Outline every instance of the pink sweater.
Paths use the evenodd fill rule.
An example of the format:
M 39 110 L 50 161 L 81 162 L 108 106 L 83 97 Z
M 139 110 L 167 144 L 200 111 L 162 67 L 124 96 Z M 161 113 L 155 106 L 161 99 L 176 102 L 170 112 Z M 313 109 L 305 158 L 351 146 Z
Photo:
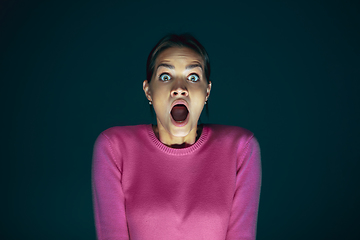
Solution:
M 102 132 L 97 138 L 94 146 L 92 171 L 93 197 L 96 231 L 99 240 L 129 239 L 134 240 L 233 240 L 237 239 L 248 240 L 256 238 L 257 217 L 261 183 L 261 173 L 260 150 L 256 139 L 251 132 L 243 128 L 223 125 L 204 125 L 202 134 L 195 144 L 189 147 L 181 149 L 170 148 L 158 141 L 150 124 L 133 126 L 113 127 Z

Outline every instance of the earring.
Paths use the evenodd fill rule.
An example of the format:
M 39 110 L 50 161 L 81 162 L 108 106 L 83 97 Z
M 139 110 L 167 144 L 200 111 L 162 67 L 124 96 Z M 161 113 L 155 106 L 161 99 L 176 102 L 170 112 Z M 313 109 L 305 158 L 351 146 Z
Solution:
M 152 105 L 152 103 L 153 102 L 149 101 L 149 105 Z
M 205 104 L 207 104 L 207 101 L 205 101 Z

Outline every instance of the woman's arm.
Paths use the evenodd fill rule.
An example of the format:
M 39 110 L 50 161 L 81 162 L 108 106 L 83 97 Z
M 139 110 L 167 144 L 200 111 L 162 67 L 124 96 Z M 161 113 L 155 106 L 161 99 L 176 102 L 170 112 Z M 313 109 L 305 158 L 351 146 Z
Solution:
M 105 134 L 101 133 L 96 140 L 94 146 L 92 164 L 92 186 L 94 210 L 95 224 L 98 240 L 116 240 L 128 240 L 129 238 L 125 213 L 124 199 L 124 195 L 121 184 L 122 178 L 122 173 L 119 162 L 120 156 L 113 151 L 113 147 L 109 138 Z
M 260 194 L 261 182 L 261 169 L 260 150 L 259 145 L 255 137 L 252 137 L 243 149 L 239 149 L 238 156 L 240 156 L 239 162 L 237 168 L 236 188 L 233 200 L 232 212 L 230 218 L 226 240 L 255 240 L 256 236 L 257 218 Z

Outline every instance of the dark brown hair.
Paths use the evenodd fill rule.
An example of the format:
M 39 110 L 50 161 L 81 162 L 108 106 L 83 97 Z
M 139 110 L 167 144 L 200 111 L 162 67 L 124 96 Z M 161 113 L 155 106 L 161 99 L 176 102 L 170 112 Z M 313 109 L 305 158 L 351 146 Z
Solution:
M 201 56 L 203 60 L 204 64 L 204 72 L 207 82 L 209 82 L 210 76 L 210 62 L 209 57 L 205 49 L 192 35 L 186 33 L 179 35 L 173 34 L 169 34 L 162 38 L 155 46 L 151 51 L 149 55 L 147 60 L 146 73 L 146 79 L 150 82 L 154 73 L 155 63 L 157 56 L 163 51 L 171 47 L 186 47 L 193 50 Z

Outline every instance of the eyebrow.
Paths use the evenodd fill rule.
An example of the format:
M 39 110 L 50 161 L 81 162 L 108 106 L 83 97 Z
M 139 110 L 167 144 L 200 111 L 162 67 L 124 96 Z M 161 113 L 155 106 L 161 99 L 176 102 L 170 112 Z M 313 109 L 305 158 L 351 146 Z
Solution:
M 198 67 L 202 70 L 203 70 L 203 68 L 201 64 L 195 63 L 197 64 L 193 64 L 186 66 L 186 69 L 190 69 Z M 158 65 L 157 70 L 160 67 L 165 67 L 170 69 L 174 69 L 175 67 L 172 65 L 164 63 L 162 63 Z
M 202 68 L 201 64 L 195 63 L 197 64 L 193 64 L 186 66 L 186 69 L 190 69 L 198 67 L 202 70 L 203 70 L 203 66 Z
M 162 66 L 163 67 L 169 68 L 170 69 L 174 69 L 175 67 L 174 66 L 169 64 L 162 63 L 158 65 L 157 69 Z

